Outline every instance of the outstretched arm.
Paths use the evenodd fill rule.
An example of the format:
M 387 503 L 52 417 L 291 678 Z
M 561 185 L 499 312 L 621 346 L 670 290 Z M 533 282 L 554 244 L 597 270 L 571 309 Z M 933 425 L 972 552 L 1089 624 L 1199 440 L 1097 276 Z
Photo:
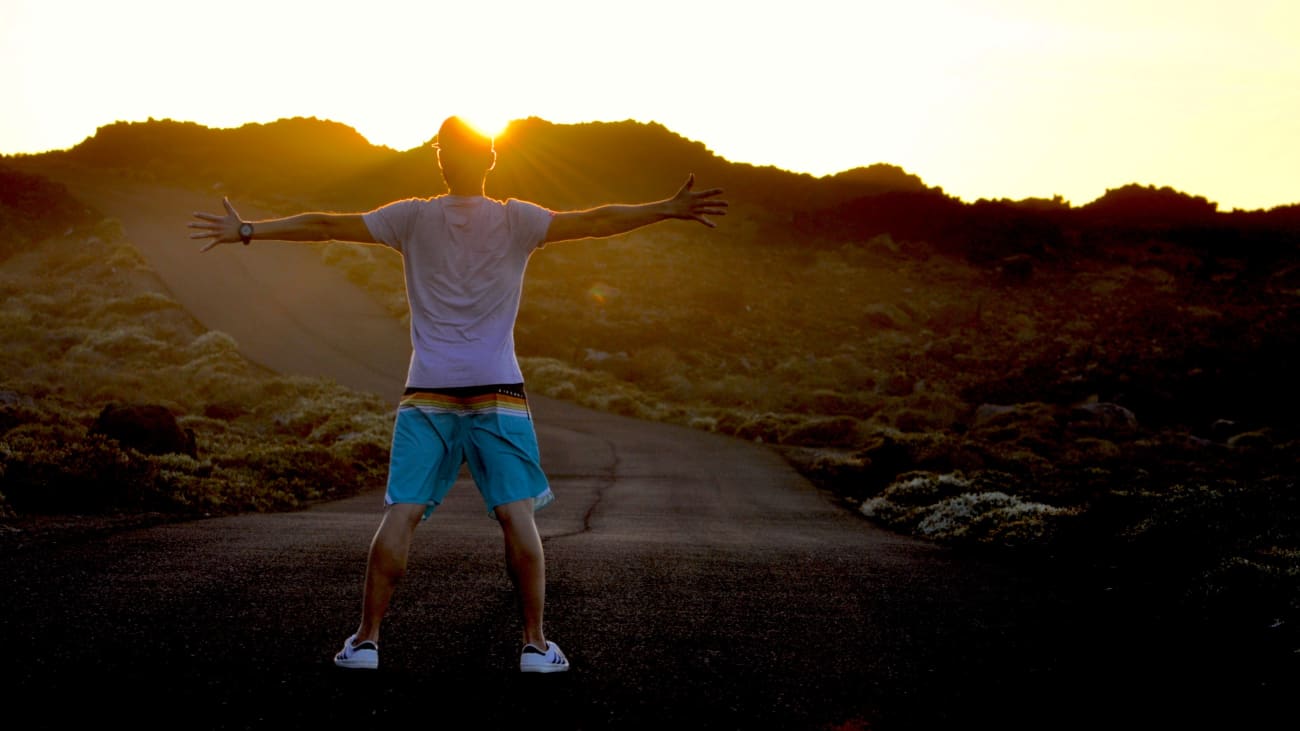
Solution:
M 193 214 L 197 220 L 189 223 L 187 227 L 198 230 L 190 235 L 191 239 L 212 239 L 201 251 L 205 252 L 220 244 L 241 243 L 240 227 L 246 222 L 252 225 L 252 238 L 304 242 L 345 241 L 363 243 L 376 243 L 364 221 L 361 214 L 317 213 L 305 213 L 283 218 L 254 221 L 243 221 L 227 198 L 222 198 L 226 214 L 216 214 L 197 212 Z
M 552 218 L 545 243 L 588 238 L 601 238 L 620 234 L 664 220 L 675 219 L 693 220 L 710 227 L 715 227 L 715 223 L 705 216 L 725 215 L 728 202 L 715 198 L 723 192 L 720 188 L 693 192 L 694 179 L 693 173 L 673 198 L 660 201 L 635 205 L 607 205 L 583 211 L 559 212 Z

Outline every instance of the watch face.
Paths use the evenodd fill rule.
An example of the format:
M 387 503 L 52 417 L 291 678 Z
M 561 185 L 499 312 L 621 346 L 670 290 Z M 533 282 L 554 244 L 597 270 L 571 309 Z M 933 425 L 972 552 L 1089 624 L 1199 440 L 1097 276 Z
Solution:
M 250 236 L 253 232 L 253 228 L 251 224 L 245 223 L 240 226 L 239 231 L 240 235 L 245 237 Z

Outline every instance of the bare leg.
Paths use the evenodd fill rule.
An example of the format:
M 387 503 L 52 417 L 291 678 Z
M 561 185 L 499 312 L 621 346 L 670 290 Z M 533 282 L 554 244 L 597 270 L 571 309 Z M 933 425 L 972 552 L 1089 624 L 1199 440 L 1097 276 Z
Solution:
M 381 622 L 388 609 L 397 584 L 405 574 L 410 547 L 415 530 L 425 509 L 422 504 L 396 504 L 388 507 L 371 543 L 366 571 L 361 621 L 356 636 L 358 642 L 369 640 L 378 642 Z
M 545 564 L 542 543 L 534 521 L 533 500 L 527 499 L 498 506 L 495 511 L 503 532 L 506 554 L 506 565 L 520 603 L 523 623 L 523 642 L 544 649 L 548 646 L 542 629 L 545 598 Z

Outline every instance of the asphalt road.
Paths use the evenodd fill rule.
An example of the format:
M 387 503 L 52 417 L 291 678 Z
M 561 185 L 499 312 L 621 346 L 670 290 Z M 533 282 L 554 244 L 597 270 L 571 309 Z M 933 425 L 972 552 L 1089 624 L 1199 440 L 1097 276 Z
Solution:
M 0 556 L 0 624 L 7 656 L 0 695 L 22 728 L 63 728 L 85 722 L 187 728 L 374 728 L 394 723 L 450 728 L 550 728 L 919 729 L 990 725 L 1005 728 L 1150 728 L 1229 718 L 1259 729 L 1269 721 L 1205 666 L 1195 638 L 1168 636 L 1158 620 L 1064 588 L 1052 578 L 972 558 L 880 530 L 817 490 L 763 446 L 678 427 L 644 423 L 535 397 L 543 459 L 559 499 L 539 515 L 550 574 L 546 633 L 565 648 L 574 666 L 569 674 L 525 677 L 517 673 L 518 627 L 499 536 L 471 484 L 464 483 L 417 534 L 410 570 L 385 628 L 380 672 L 334 669 L 329 658 L 356 623 L 366 546 L 381 513 L 378 485 L 360 496 L 293 513 L 220 518 L 45 540 L 6 548 Z M 182 301 L 208 323 L 256 346 L 249 355 L 280 370 L 329 375 L 356 387 L 397 394 L 405 362 L 406 335 L 340 276 L 323 270 L 293 244 L 234 248 L 198 256 L 182 229 L 192 207 L 186 193 L 119 188 L 78 191 L 119 219 Z M 253 256 L 299 257 L 262 268 Z M 291 281 L 303 291 L 329 294 L 282 296 Z M 220 305 L 209 296 L 194 293 L 216 286 Z
M 939 550 L 876 530 L 812 489 L 770 453 L 753 445 L 686 430 L 652 426 L 561 405 L 538 410 L 546 431 L 543 449 L 558 501 L 539 515 L 549 567 L 548 634 L 567 650 L 575 668 L 566 676 L 520 678 L 516 672 L 518 628 L 497 529 L 485 515 L 471 484 L 463 484 L 418 533 L 411 568 L 386 625 L 380 673 L 337 671 L 328 659 L 356 622 L 364 552 L 380 512 L 378 491 L 296 513 L 215 519 L 42 543 L 6 554 L 0 565 L 6 646 L 21 662 L 8 665 L 15 699 L 48 693 L 51 720 L 84 714 L 159 718 L 179 707 L 187 727 L 311 726 L 338 719 L 401 719 L 417 712 L 473 719 L 493 728 L 538 714 L 562 728 L 621 728 L 638 726 L 822 728 L 856 719 L 962 719 L 994 690 L 1032 682 L 1053 659 L 1021 641 L 1020 623 L 1044 610 L 1034 587 L 993 568 L 949 559 Z M 929 707 L 937 688 L 953 686 L 952 702 Z

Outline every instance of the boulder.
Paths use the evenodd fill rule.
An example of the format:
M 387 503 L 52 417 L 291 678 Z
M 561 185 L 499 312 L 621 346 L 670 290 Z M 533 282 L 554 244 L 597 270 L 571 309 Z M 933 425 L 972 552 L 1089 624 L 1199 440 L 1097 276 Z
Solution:
M 174 453 L 197 458 L 197 449 L 195 436 L 192 430 L 181 428 L 172 412 L 164 406 L 148 404 L 131 404 L 127 405 L 109 404 L 100 413 L 90 431 L 116 440 L 124 447 L 134 448 L 142 453 L 156 455 Z
M 1128 409 L 1115 403 L 1094 401 L 1075 406 L 1069 413 L 1070 427 L 1076 431 L 1105 438 L 1134 436 L 1138 430 L 1138 421 L 1134 413 Z
M 911 325 L 911 318 L 901 307 L 888 303 L 875 303 L 865 306 L 862 316 L 862 323 L 864 327 L 874 330 L 886 329 L 891 330 L 907 330 Z
M 0 436 L 15 427 L 34 420 L 38 418 L 33 399 L 16 391 L 0 390 Z
M 1275 445 L 1275 440 L 1271 429 L 1266 428 L 1237 434 L 1227 440 L 1227 446 L 1239 450 L 1269 449 Z
M 1028 282 L 1032 277 L 1034 270 L 1034 259 L 1026 254 L 1014 254 L 1003 258 L 998 262 L 997 271 L 999 279 L 1004 283 L 1011 283 L 1018 284 Z
M 1055 430 L 1056 422 L 1055 418 L 1056 410 L 1053 406 L 1040 402 L 1027 402 L 1015 404 L 999 404 L 985 403 L 976 408 L 970 427 L 972 431 L 979 432 L 1011 428 L 1018 430 L 1026 430 L 1042 432 L 1050 432 Z

